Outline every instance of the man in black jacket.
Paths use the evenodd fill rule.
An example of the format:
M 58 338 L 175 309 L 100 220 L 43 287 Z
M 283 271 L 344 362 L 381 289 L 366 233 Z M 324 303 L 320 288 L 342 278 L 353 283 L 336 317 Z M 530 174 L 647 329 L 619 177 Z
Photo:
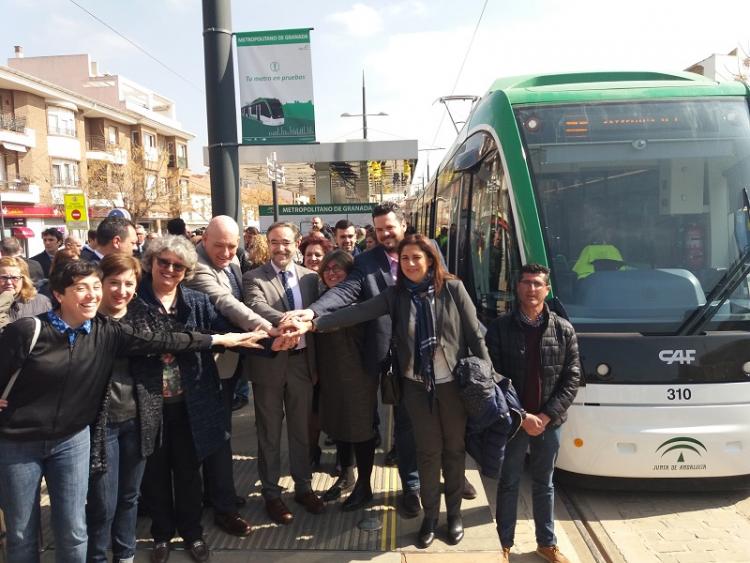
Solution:
M 503 550 L 503 562 L 508 563 L 510 551 L 514 543 L 519 487 L 526 451 L 530 452 L 530 468 L 532 480 L 532 501 L 538 554 L 552 563 L 565 563 L 569 561 L 557 548 L 554 530 L 554 496 L 553 473 L 560 442 L 560 428 L 567 418 L 566 412 L 575 398 L 581 373 L 576 335 L 570 323 L 549 310 L 544 301 L 549 293 L 549 268 L 536 264 L 527 264 L 521 268 L 521 277 L 517 284 L 518 307 L 494 321 L 490 326 L 485 339 L 495 370 L 511 380 L 520 397 L 525 411 L 521 429 L 507 445 L 497 496 L 497 526 Z
M 52 259 L 62 243 L 63 237 L 62 232 L 53 227 L 45 229 L 42 233 L 42 238 L 44 246 L 44 251 L 30 258 L 40 264 L 43 272 L 44 278 L 48 278 Z

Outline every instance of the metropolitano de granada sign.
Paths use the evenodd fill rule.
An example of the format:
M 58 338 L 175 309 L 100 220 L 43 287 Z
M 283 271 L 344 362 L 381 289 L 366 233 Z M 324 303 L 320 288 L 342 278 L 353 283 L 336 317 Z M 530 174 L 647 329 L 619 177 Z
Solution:
M 289 29 L 281 30 L 237 33 L 237 60 L 239 77 L 240 105 L 243 144 L 290 144 L 315 142 L 315 129 L 312 72 L 310 45 L 310 29 Z

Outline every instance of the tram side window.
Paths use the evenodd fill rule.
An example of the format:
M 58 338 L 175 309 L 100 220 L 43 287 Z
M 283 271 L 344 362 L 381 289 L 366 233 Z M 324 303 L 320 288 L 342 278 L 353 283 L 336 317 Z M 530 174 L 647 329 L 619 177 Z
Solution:
M 499 157 L 495 154 L 484 161 L 474 175 L 470 237 L 471 267 L 477 305 L 483 314 L 492 317 L 509 309 L 513 301 L 513 291 L 512 282 L 520 268 L 520 258 L 514 234 L 508 187 L 503 168 Z

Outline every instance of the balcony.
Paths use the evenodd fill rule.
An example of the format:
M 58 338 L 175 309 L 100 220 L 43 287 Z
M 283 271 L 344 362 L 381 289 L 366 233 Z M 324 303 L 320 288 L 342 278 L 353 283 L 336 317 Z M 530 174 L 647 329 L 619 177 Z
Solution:
M 80 186 L 53 186 L 51 189 L 51 195 L 52 203 L 56 205 L 64 205 L 64 195 L 67 193 L 81 193 L 81 189 Z
M 12 114 L 0 114 L 0 129 L 14 132 L 19 133 L 24 133 L 25 129 L 26 121 L 26 117 L 17 117 Z
M 37 186 L 31 183 L 30 179 L 22 176 L 12 175 L 8 175 L 0 181 L 0 190 L 3 203 L 39 203 L 39 190 Z
M 76 131 L 74 125 L 62 124 L 56 125 L 50 125 L 48 128 L 48 135 L 64 136 L 71 137 L 76 137 Z
M 127 152 L 117 144 L 110 143 L 104 136 L 92 135 L 86 137 L 86 158 L 89 160 L 94 160 L 107 161 L 114 164 L 123 165 L 127 163 Z

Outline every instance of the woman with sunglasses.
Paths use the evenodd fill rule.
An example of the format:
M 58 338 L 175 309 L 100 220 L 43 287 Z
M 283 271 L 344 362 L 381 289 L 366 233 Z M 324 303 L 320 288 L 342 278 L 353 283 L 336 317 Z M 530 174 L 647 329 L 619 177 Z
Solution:
M 45 477 L 51 504 L 52 526 L 55 538 L 55 560 L 60 563 L 83 563 L 86 557 L 87 535 L 85 512 L 90 462 L 90 426 L 99 411 L 116 357 L 196 350 L 208 350 L 213 346 L 256 346 L 255 342 L 263 333 L 212 335 L 173 330 L 157 333 L 145 333 L 97 314 L 102 295 L 101 272 L 97 264 L 77 260 L 55 270 L 50 277 L 50 286 L 60 305 L 55 310 L 39 315 L 35 319 L 23 318 L 7 326 L 0 340 L 0 390 L 10 390 L 8 400 L 0 405 L 0 499 L 7 529 L 6 542 L 7 560 L 16 563 L 37 563 L 39 559 L 40 481 Z M 37 326 L 39 339 L 32 345 Z
M 203 495 L 200 468 L 203 461 L 210 456 L 216 454 L 229 435 L 221 394 L 221 385 L 215 361 L 211 353 L 192 353 L 133 359 L 134 372 L 145 374 L 148 381 L 158 380 L 158 386 L 150 389 L 152 404 L 161 414 L 162 431 L 159 442 L 150 444 L 153 451 L 147 460 L 142 489 L 145 509 L 152 519 L 151 532 L 154 542 L 153 563 L 165 562 L 170 556 L 170 540 L 179 532 L 194 561 L 206 561 L 209 557 L 209 549 L 204 540 L 201 520 Z M 146 274 L 140 284 L 134 305 L 139 308 L 128 320 L 138 331 L 157 331 L 173 329 L 207 331 L 225 329 L 229 325 L 215 310 L 206 294 L 184 287 L 182 283 L 193 277 L 198 258 L 194 245 L 185 237 L 170 235 L 151 241 L 142 256 L 142 264 Z M 215 519 L 222 518 L 250 529 L 238 513 L 215 513 Z M 208 485 L 214 477 L 208 475 Z
M 26 262 L 21 257 L 1 257 L 0 262 L 0 293 L 9 293 L 13 295 L 8 311 L 8 321 L 12 322 L 20 318 L 35 316 L 51 309 L 51 302 L 46 296 L 38 294 L 30 277 Z
M 338 460 L 341 465 L 341 474 L 332 487 L 322 495 L 324 501 L 338 500 L 344 492 L 353 491 L 340 507 L 345 511 L 352 511 L 363 507 L 373 498 L 371 480 L 375 448 L 374 416 L 377 406 L 377 380 L 369 375 L 362 364 L 362 351 L 365 335 L 363 324 L 328 333 L 315 334 L 320 388 L 320 414 L 322 430 L 336 442 Z M 344 250 L 334 250 L 323 258 L 318 272 L 325 286 L 330 289 L 345 279 L 353 267 L 353 256 Z M 353 466 L 355 458 L 358 473 L 355 485 Z
M 442 470 L 448 522 L 446 541 L 451 544 L 459 543 L 464 535 L 460 509 L 464 484 L 466 413 L 452 372 L 459 360 L 472 354 L 489 362 L 489 355 L 480 330 L 475 308 L 462 283 L 447 272 L 431 240 L 419 234 L 407 235 L 398 247 L 399 269 L 396 284 L 374 298 L 321 317 L 314 321 L 315 327 L 324 331 L 360 323 L 385 315 L 391 315 L 395 342 L 394 360 L 402 382 L 402 400 L 413 426 L 417 445 L 417 460 L 424 517 L 417 539 L 417 547 L 427 548 L 434 541 L 440 507 L 440 476 Z

